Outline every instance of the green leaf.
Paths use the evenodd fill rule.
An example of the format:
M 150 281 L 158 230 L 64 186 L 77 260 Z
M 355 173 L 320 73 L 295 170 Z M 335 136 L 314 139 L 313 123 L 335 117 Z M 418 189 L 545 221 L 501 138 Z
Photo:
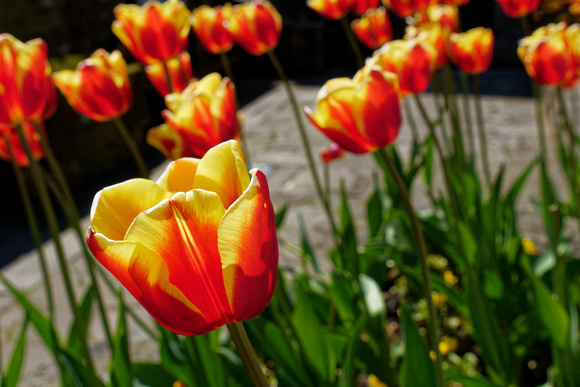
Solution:
M 217 352 L 220 356 L 225 370 L 227 374 L 227 386 L 250 386 L 252 383 L 244 366 L 242 361 L 236 351 L 227 347 L 221 346 L 217 350 Z
M 502 280 L 498 273 L 490 270 L 484 270 L 483 274 L 483 278 L 484 292 L 487 297 L 494 300 L 500 300 L 504 295 L 504 285 Z
M 276 227 L 277 229 L 281 227 L 286 215 L 288 208 L 288 204 L 284 204 L 280 209 L 276 211 L 275 216 L 275 221 Z
M 217 387 L 224 386 L 225 384 L 224 371 L 218 354 L 214 351 L 212 351 L 209 344 L 207 335 L 201 335 L 203 336 L 185 337 L 186 345 L 192 345 L 194 352 L 195 350 L 197 362 L 201 364 L 208 386 Z
M 370 317 L 385 316 L 386 312 L 386 308 L 384 299 L 382 291 L 378 283 L 372 278 L 366 275 L 362 274 L 359 276 L 359 280 L 365 303 Z
M 28 324 L 28 316 L 26 316 L 22 326 L 21 332 L 18 339 L 11 357 L 10 362 L 6 371 L 6 375 L 4 377 L 4 384 L 0 382 L 0 385 L 7 387 L 17 386 L 24 358 L 25 346 L 26 335 L 26 331 Z
M 366 324 L 368 317 L 366 314 L 361 314 L 350 330 L 343 357 L 344 360 L 342 366 L 343 372 L 340 377 L 339 382 L 339 387 L 349 387 L 355 385 L 355 380 L 356 374 L 354 373 L 355 369 L 355 361 L 357 357 L 358 344 L 360 343 L 360 337 Z
M 64 385 L 71 385 L 78 387 L 83 387 L 95 384 L 95 382 L 88 373 L 88 370 L 81 357 L 75 353 L 70 351 L 66 348 L 62 348 L 61 351 L 63 365 L 65 369 L 65 377 L 69 379 Z M 97 380 L 96 385 L 101 386 L 103 385 L 102 380 Z
M 341 320 L 345 323 L 352 323 L 356 318 L 356 302 L 354 290 L 351 281 L 341 274 L 335 272 L 332 274 L 331 293 L 332 301 Z
M 83 298 L 79 309 L 82 319 L 84 326 L 84 332 L 87 332 L 90 320 L 91 311 L 95 293 L 94 285 L 91 285 L 87 290 Z M 73 323 L 69 331 L 67 343 L 67 347 L 72 351 L 76 352 L 80 357 L 81 353 L 81 341 L 77 334 Z
M 335 376 L 336 354 L 331 352 L 323 334 L 322 328 L 319 321 L 310 304 L 305 292 L 297 288 L 297 295 L 296 306 L 291 317 L 292 323 L 298 339 L 303 347 L 308 362 L 320 377 L 325 381 L 332 382 Z
M 321 273 L 314 251 L 309 240 L 308 234 L 306 230 L 302 216 L 300 212 L 296 212 L 297 221 L 299 229 L 302 249 L 302 268 L 306 273 L 307 264 L 311 263 L 317 273 Z
M 478 246 L 472 234 L 467 226 L 462 222 L 458 220 L 457 224 L 460 232 L 463 243 L 464 251 L 464 256 L 470 264 L 475 264 L 477 259 L 478 253 Z
M 183 347 L 176 334 L 159 325 L 157 325 L 161 334 L 160 341 L 160 352 L 161 364 L 163 368 L 174 376 L 176 380 L 179 380 L 192 387 L 198 385 L 192 377 L 190 373 L 198 373 L 202 372 L 197 366 L 195 370 L 189 370 L 186 364 L 186 356 L 182 347 Z
M 340 224 L 340 235 L 341 245 L 340 247 L 343 259 L 344 267 L 355 278 L 358 274 L 358 257 L 356 233 L 354 224 L 348 203 L 348 199 L 343 181 L 341 181 L 341 208 L 340 215 L 341 219 Z
M 402 386 L 419 386 L 423 387 L 436 386 L 434 369 L 427 345 L 419 333 L 417 328 L 408 310 L 406 304 L 402 303 L 400 308 L 404 334 L 405 344 L 405 354 L 402 367 Z
M 459 383 L 463 387 L 495 387 L 496 385 L 485 379 L 481 378 L 473 377 L 462 375 L 453 375 L 447 374 L 447 379 Z
M 175 377 L 164 369 L 160 364 L 142 362 L 132 363 L 133 378 L 133 387 L 172 387 L 174 382 L 176 381 Z
M 114 345 L 111 360 L 111 377 L 113 385 L 119 387 L 131 387 L 133 376 L 132 377 L 131 362 L 129 352 L 129 344 L 127 332 L 127 328 L 125 314 L 125 306 L 121 292 L 118 293 L 119 311 L 117 330 L 116 334 L 113 340 Z
M 370 197 L 367 202 L 367 218 L 369 226 L 369 231 L 370 237 L 374 237 L 378 235 L 381 226 L 383 221 L 383 208 L 382 197 L 383 195 L 376 174 L 373 177 L 375 189 Z

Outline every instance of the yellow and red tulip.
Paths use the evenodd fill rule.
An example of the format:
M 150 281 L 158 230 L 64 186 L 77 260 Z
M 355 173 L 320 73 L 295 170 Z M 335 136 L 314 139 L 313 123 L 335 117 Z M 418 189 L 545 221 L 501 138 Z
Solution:
M 530 36 L 526 37 L 520 41 L 517 52 L 529 76 L 541 85 L 558 85 L 569 86 L 570 82 L 574 82 L 577 77 L 577 73 L 574 55 L 567 39 L 566 34 L 566 24 L 562 22 L 557 24 L 550 24 L 539 28 Z
M 542 0 L 496 0 L 505 14 L 509 17 L 514 18 L 518 18 L 527 15 L 532 12 L 538 9 Z
M 390 10 L 395 13 L 398 17 L 405 18 L 411 16 L 417 13 L 425 12 L 428 7 L 437 3 L 437 0 L 382 0 L 383 4 Z
M 165 62 L 157 62 L 151 65 L 145 66 L 145 72 L 148 78 L 160 95 L 164 97 L 173 92 L 181 92 L 186 88 L 193 77 L 190 55 L 186 52 L 182 52 L 178 57 L 169 60 Z M 171 85 L 171 92 L 168 83 L 168 77 Z
M 317 12 L 325 18 L 332 20 L 336 20 L 340 19 L 346 15 L 350 10 L 353 4 L 353 0 L 307 0 L 307 6 Z
M 18 135 L 15 129 L 7 127 L 0 128 L 0 158 L 9 162 L 13 161 L 20 167 L 27 167 L 29 164 L 29 160 Z M 25 121 L 20 125 L 26 140 L 31 150 L 34 159 L 39 160 L 45 157 L 45 152 L 40 140 L 40 135 L 36 132 L 35 125 L 46 135 L 43 121 L 39 121 L 35 123 L 29 121 Z
M 96 121 L 107 121 L 124 114 L 132 105 L 133 97 L 127 71 L 127 65 L 121 53 L 116 50 L 109 54 L 105 49 L 98 49 L 89 58 L 82 61 L 78 64 L 76 70 L 62 70 L 53 74 L 54 83 L 65 97 L 70 105 L 77 111 Z
M 470 30 L 464 33 L 454 33 L 450 36 L 448 53 L 450 61 L 458 68 L 462 71 L 469 74 L 478 74 L 487 71 L 489 68 L 493 57 L 494 35 L 491 29 L 482 27 L 478 27 Z
M 234 44 L 232 37 L 225 27 L 224 22 L 232 18 L 232 6 L 229 2 L 223 6 L 210 7 L 203 5 L 193 10 L 191 16 L 191 20 L 192 28 L 204 49 L 214 54 L 218 54 L 230 51 Z
M 87 243 L 95 258 L 121 282 L 151 315 L 162 325 L 176 333 L 186 335 L 201 335 L 216 329 L 225 324 L 247 320 L 261 313 L 268 304 L 274 291 L 277 277 L 278 252 L 274 214 L 266 178 L 260 170 L 247 171 L 242 148 L 236 141 L 229 141 L 214 147 L 201 159 L 185 158 L 171 162 L 159 180 L 134 179 L 105 188 L 96 195 L 91 210 L 91 227 L 87 234 Z
M 142 6 L 131 4 L 120 4 L 113 9 L 116 19 L 111 27 L 113 32 L 136 59 L 145 64 L 151 64 L 158 61 L 165 61 L 174 58 L 187 49 L 190 26 L 189 21 L 190 13 L 185 4 L 178 0 L 169 0 L 164 3 L 156 1 L 149 1 Z
M 566 86 L 573 86 L 580 75 L 580 24 L 576 23 L 571 25 L 566 29 L 565 34 L 567 40 L 569 45 L 574 62 L 575 70 L 575 76 L 570 80 Z
M 352 78 L 338 78 L 327 81 L 318 94 L 316 101 L 316 111 L 312 112 L 307 106 L 304 111 L 313 125 L 321 132 L 331 140 L 347 151 L 358 154 L 371 152 L 391 144 L 397 136 L 401 122 L 400 103 L 397 78 L 394 74 L 383 71 L 379 66 L 365 66 Z
M 347 151 L 341 147 L 336 143 L 333 142 L 327 147 L 320 150 L 319 153 L 321 160 L 326 164 L 328 164 L 335 160 L 342 158 Z
M 421 20 L 421 24 L 430 23 L 435 23 L 440 25 L 443 29 L 447 29 L 450 33 L 457 32 L 458 29 L 459 19 L 457 6 L 454 5 L 439 4 L 428 7 L 426 11 L 427 20 L 425 21 Z
M 198 81 L 193 82 L 181 93 L 175 93 L 168 95 L 165 99 L 168 108 L 161 113 L 166 123 L 150 130 L 147 136 L 148 143 L 158 149 L 170 159 L 176 159 L 182 157 L 201 157 L 211 148 L 227 140 L 240 138 L 240 117 L 237 113 L 234 85 L 229 78 L 223 78 L 217 73 L 212 73 Z
M 51 116 L 56 108 L 56 92 L 50 76 L 51 70 L 48 60 L 48 49 L 46 43 L 40 39 L 35 39 L 24 43 L 7 33 L 0 35 L 0 127 L 11 127 L 22 124 L 26 121 L 38 122 Z
M 447 48 L 450 34 L 449 30 L 436 23 L 428 23 L 417 26 L 408 26 L 405 30 L 405 40 L 423 40 L 428 42 L 436 49 L 437 53 L 436 68 L 444 66 L 447 62 Z
M 352 3 L 352 9 L 353 13 L 359 16 L 363 15 L 366 12 L 371 9 L 376 8 L 380 5 L 380 0 L 353 0 Z
M 393 34 L 391 25 L 385 8 L 383 6 L 382 7 L 370 9 L 364 13 L 360 19 L 355 19 L 351 24 L 352 29 L 359 40 L 368 47 L 373 50 L 380 47 L 392 39 Z
M 281 33 L 282 25 L 282 17 L 269 1 L 253 0 L 254 1 L 238 4 L 233 7 L 233 15 L 226 24 L 228 30 L 235 41 L 246 51 L 252 55 L 259 56 L 267 52 L 272 50 L 278 45 Z
M 443 0 L 441 2 L 447 5 L 458 6 L 466 5 L 471 0 Z
M 412 93 L 420 93 L 427 89 L 436 66 L 438 55 L 437 51 L 433 45 L 425 40 L 409 39 L 411 40 L 395 40 L 387 43 L 374 53 L 370 61 L 379 65 L 386 71 L 394 73 L 398 76 L 400 89 L 403 96 Z

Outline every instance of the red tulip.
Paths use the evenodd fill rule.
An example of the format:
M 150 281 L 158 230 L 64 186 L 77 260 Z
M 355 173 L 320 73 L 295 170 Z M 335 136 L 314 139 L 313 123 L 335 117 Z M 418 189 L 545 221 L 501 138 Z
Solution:
M 405 18 L 411 16 L 416 13 L 421 12 L 425 12 L 428 7 L 437 3 L 437 0 L 382 0 L 383 4 L 390 10 L 395 13 L 398 17 Z
M 412 26 L 408 26 L 405 31 L 405 40 L 409 40 L 413 39 L 426 41 L 432 45 L 436 49 L 437 53 L 436 68 L 444 66 L 447 62 L 447 48 L 450 34 L 449 30 L 436 23 L 426 23 L 428 24 L 423 24 L 418 27 Z
M 234 44 L 232 37 L 223 24 L 232 17 L 232 6 L 229 2 L 222 6 L 217 6 L 213 8 L 206 5 L 203 5 L 193 10 L 191 17 L 191 21 L 192 27 L 199 41 L 206 50 L 214 54 L 218 54 L 230 51 Z
M 307 6 L 317 12 L 324 17 L 331 20 L 336 20 L 340 19 L 346 15 L 350 10 L 354 0 L 307 0 Z
M 514 18 L 518 18 L 526 15 L 538 9 L 542 0 L 496 0 L 502 9 L 505 14 L 509 17 Z
M 182 92 L 188 85 L 193 76 L 190 56 L 187 52 L 183 52 L 178 57 L 171 59 L 166 62 L 157 62 L 151 65 L 147 65 L 145 68 L 146 75 L 160 95 L 164 97 L 173 92 Z M 168 76 L 171 86 L 171 92 L 168 84 Z
M 356 19 L 352 22 L 351 26 L 358 39 L 364 44 L 371 49 L 377 49 L 392 39 L 392 28 L 385 7 L 379 7 L 381 8 L 369 9 L 360 19 Z
M 326 165 L 333 161 L 342 158 L 347 151 L 341 147 L 336 143 L 332 143 L 326 148 L 324 148 L 319 151 L 319 154 L 322 160 Z
M 353 0 L 352 3 L 352 9 L 353 13 L 359 16 L 363 15 L 366 12 L 371 9 L 377 8 L 380 4 L 380 0 Z
M 144 179 L 134 179 L 102 189 L 95 197 L 91 211 L 91 226 L 87 234 L 87 243 L 95 258 L 120 281 L 151 315 L 162 325 L 176 333 L 186 335 L 201 335 L 216 329 L 225 324 L 250 319 L 262 312 L 269 303 L 275 288 L 277 276 L 278 253 L 274 212 L 265 175 L 257 169 L 247 172 L 242 148 L 236 141 L 229 141 L 214 147 L 201 159 L 182 158 L 171 163 L 157 182 Z
M 487 71 L 491 63 L 493 55 L 494 38 L 493 31 L 482 27 L 478 27 L 470 30 L 464 33 L 455 33 L 451 35 L 449 47 L 449 57 L 452 63 L 463 72 L 470 74 L 477 74 Z
M 0 130 L 0 158 L 9 162 L 13 160 L 19 167 L 27 167 L 29 164 L 29 160 L 18 135 L 15 129 L 6 127 Z M 46 134 L 43 121 L 36 123 L 25 121 L 21 125 L 25 137 L 31 150 L 34 159 L 39 160 L 45 157 L 45 152 L 40 140 L 40 137 L 36 131 L 35 126 L 37 124 L 46 136 Z

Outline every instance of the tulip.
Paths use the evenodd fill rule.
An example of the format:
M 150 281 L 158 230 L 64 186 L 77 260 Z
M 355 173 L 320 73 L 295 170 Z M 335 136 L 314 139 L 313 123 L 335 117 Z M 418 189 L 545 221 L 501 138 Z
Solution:
M 538 28 L 531 36 L 526 37 L 520 41 L 517 52 L 529 76 L 541 85 L 568 85 L 577 78 L 577 74 L 573 51 L 570 46 L 566 36 L 566 23 L 561 23 L 555 24 L 551 23 L 546 26 Z
M 272 50 L 278 45 L 281 33 L 282 25 L 282 19 L 280 15 L 269 1 L 255 0 L 238 4 L 233 7 L 233 15 L 227 23 L 226 21 L 226 26 L 233 38 L 243 49 L 252 55 L 259 56 L 267 52 Z
M 359 16 L 363 15 L 366 12 L 371 9 L 377 8 L 380 4 L 380 0 L 353 0 L 352 3 L 352 9 L 353 13 Z
M 147 136 L 148 143 L 158 149 L 170 159 L 176 159 L 182 157 L 201 157 L 211 148 L 227 140 L 240 138 L 240 126 L 241 116 L 238 117 L 236 107 L 234 85 L 228 78 L 223 78 L 217 73 L 212 73 L 198 81 L 193 82 L 181 93 L 175 93 L 168 95 L 165 99 L 168 109 L 161 112 L 166 124 L 150 130 Z
M 232 49 L 234 42 L 230 34 L 224 26 L 224 22 L 230 19 L 232 15 L 232 6 L 229 2 L 222 6 L 218 6 L 213 8 L 206 5 L 203 5 L 193 10 L 191 17 L 192 28 L 204 49 L 214 54 L 226 53 Z
M 401 122 L 400 105 L 397 77 L 393 74 L 384 71 L 378 66 L 365 66 L 352 78 L 338 78 L 327 81 L 318 94 L 316 101 L 316 112 L 314 113 L 306 106 L 305 113 L 312 124 L 321 132 L 331 140 L 347 151 L 358 154 L 371 152 L 391 144 L 397 136 Z
M 470 74 L 477 74 L 487 71 L 491 63 L 493 55 L 494 38 L 493 31 L 488 28 L 479 27 L 470 30 L 464 33 L 455 33 L 451 34 L 449 42 L 449 57 L 452 63 L 463 72 Z
M 347 151 L 341 147 L 336 143 L 332 143 L 326 148 L 322 148 L 319 152 L 320 157 L 325 164 L 328 164 L 333 161 L 342 158 Z
M 453 32 L 457 32 L 459 23 L 458 12 L 457 6 L 451 5 L 441 4 L 431 6 L 426 10 L 427 20 L 425 21 L 421 20 L 421 24 L 432 23 L 439 24 L 442 28 L 448 30 L 450 34 Z
M 212 147 L 202 159 L 185 158 L 171 162 L 157 182 L 145 179 L 133 179 L 104 189 L 95 195 L 90 215 L 92 227 L 87 232 L 87 243 L 95 258 L 120 281 L 141 304 L 160 324 L 176 333 L 186 335 L 201 335 L 216 329 L 225 324 L 247 320 L 261 313 L 268 304 L 275 289 L 277 275 L 278 253 L 274 212 L 265 175 L 255 168 L 248 175 L 241 146 L 234 140 Z
M 381 6 L 380 8 L 370 9 L 359 19 L 354 20 L 351 25 L 353 31 L 361 42 L 371 49 L 377 49 L 392 39 L 393 34 L 391 25 L 385 8 Z
M 5 127 L 6 128 L 0 129 L 0 159 L 11 162 L 12 160 L 20 167 L 25 167 L 29 166 L 30 161 L 28 158 L 23 146 L 17 133 L 14 129 Z M 35 125 L 38 125 L 39 130 L 41 130 L 46 137 L 46 132 L 42 121 L 34 123 L 25 120 L 21 125 L 25 138 L 29 145 L 34 159 L 39 160 L 45 157 L 45 152 L 40 140 L 40 136 L 36 131 Z
M 172 92 L 181 92 L 186 88 L 193 77 L 190 55 L 184 51 L 178 57 L 171 59 L 166 62 L 157 62 L 151 65 L 147 65 L 145 68 L 146 75 L 160 95 L 164 97 Z M 168 84 L 168 78 L 169 76 L 170 86 Z
M 110 54 L 103 49 L 99 49 L 88 58 L 79 63 L 75 71 L 69 70 L 59 71 L 53 74 L 54 83 L 65 97 L 70 105 L 77 111 L 93 120 L 102 122 L 108 121 L 121 115 L 128 111 L 132 104 L 132 93 L 128 76 L 126 63 L 121 53 L 116 50 Z
M 514 18 L 519 18 L 528 14 L 538 9 L 542 0 L 496 0 L 505 14 L 509 17 Z
M 402 95 L 404 96 L 410 93 L 420 93 L 427 89 L 436 66 L 438 54 L 434 46 L 425 40 L 409 39 L 411 40 L 395 40 L 387 43 L 373 54 L 369 62 L 378 64 L 386 71 L 397 74 Z
M 576 75 L 573 79 L 577 79 L 580 71 L 580 24 L 576 23 L 571 25 L 566 29 L 565 34 L 567 40 L 573 57 Z
M 340 19 L 346 15 L 350 10 L 353 4 L 353 0 L 307 0 L 307 6 L 317 12 L 322 16 L 328 19 L 332 20 L 336 20 Z
M 416 13 L 420 12 L 424 12 L 429 6 L 433 5 L 438 2 L 435 0 L 382 0 L 384 5 L 398 16 L 404 18 L 411 16 Z
M 431 44 L 437 50 L 436 68 L 439 68 L 443 66 L 447 63 L 447 49 L 450 33 L 448 29 L 445 29 L 440 25 L 436 23 L 429 23 L 418 26 L 420 27 L 408 26 L 405 31 L 405 40 L 409 40 L 414 39 L 419 40 L 423 40 Z
M 443 0 L 442 3 L 446 4 L 444 5 L 459 6 L 466 5 L 471 0 Z
M 189 20 L 190 13 L 185 4 L 177 0 L 169 0 L 164 3 L 149 1 L 141 7 L 134 4 L 120 4 L 113 9 L 116 19 L 113 23 L 112 28 L 113 32 L 136 59 L 145 64 L 152 64 L 158 61 L 166 61 L 176 57 L 187 48 L 190 25 Z
M 49 117 L 53 114 L 56 107 L 56 92 L 50 77 L 51 69 L 47 59 L 48 51 L 46 43 L 40 39 L 36 39 L 23 43 L 9 34 L 0 34 L 0 128 L 4 127 L 8 128 L 23 124 L 25 121 L 36 122 Z

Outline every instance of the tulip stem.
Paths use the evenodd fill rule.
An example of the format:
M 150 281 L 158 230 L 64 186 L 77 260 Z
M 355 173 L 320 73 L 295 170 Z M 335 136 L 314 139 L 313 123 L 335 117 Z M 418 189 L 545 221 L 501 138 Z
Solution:
M 546 139 L 544 125 L 544 120 L 542 111 L 543 107 L 540 87 L 534 80 L 533 82 L 533 90 L 535 105 L 536 124 L 538 132 L 538 138 L 540 149 L 541 163 L 545 165 L 547 162 L 547 158 Z
M 443 94 L 440 80 L 439 73 L 435 72 L 432 77 L 433 85 L 435 106 L 437 110 L 438 115 L 441 128 L 441 132 L 445 149 L 449 150 L 451 148 L 447 126 L 443 113 L 444 109 L 441 105 L 440 99 L 440 95 Z
M 86 366 L 88 370 L 89 378 L 91 385 L 97 386 L 98 382 L 92 358 L 87 341 L 87 336 L 84 328 L 83 317 L 76 302 L 75 293 L 68 267 L 64 251 L 60 238 L 60 231 L 45 183 L 39 165 L 33 157 L 31 149 L 24 134 L 22 127 L 18 125 L 16 130 L 29 161 L 33 179 L 35 185 L 45 214 L 50 233 L 54 243 L 70 306 L 74 316 L 73 326 L 80 342 L 82 355 L 86 361 Z
M 270 59 L 285 87 L 287 95 L 291 104 L 298 127 L 303 147 L 315 186 L 318 197 L 322 204 L 327 216 L 335 243 L 338 243 L 338 231 L 328 202 L 325 197 L 314 161 L 312 154 L 310 142 L 303 121 L 301 112 L 297 101 L 289 80 L 276 56 L 271 49 L 268 53 Z
M 171 81 L 171 77 L 169 71 L 166 60 L 162 62 L 166 79 L 166 81 L 168 89 L 168 94 L 169 94 L 173 93 L 173 89 Z
M 477 74 L 473 74 L 472 77 L 476 111 L 476 116 L 478 127 L 479 139 L 480 145 L 481 159 L 484 171 L 484 174 L 487 186 L 489 187 L 491 180 L 491 176 L 488 155 L 487 142 L 485 130 L 485 126 L 482 108 L 481 97 L 481 92 L 479 82 L 479 78 Z
M 235 84 L 235 82 L 234 78 L 229 59 L 226 52 L 222 52 L 218 55 L 220 55 L 220 59 L 225 73 L 228 78 Z
M 259 363 L 250 341 L 248 337 L 242 322 L 227 323 L 227 327 L 244 365 L 252 382 L 255 387 L 265 387 L 269 385 Z
M 133 157 L 137 165 L 141 177 L 147 179 L 149 175 L 149 173 L 145 163 L 139 150 L 134 140 L 131 136 L 126 126 L 123 121 L 120 117 L 116 117 L 112 119 L 117 128 L 119 133 L 128 149 Z
M 378 151 L 397 186 L 397 187 L 404 206 L 410 221 L 422 274 L 424 295 L 428 306 L 429 315 L 427 319 L 427 323 L 430 339 L 431 350 L 436 354 L 436 382 L 439 387 L 445 387 L 445 379 L 442 367 L 442 358 L 439 349 L 440 338 L 438 328 L 439 324 L 432 298 L 432 287 L 427 260 L 428 252 L 423 233 L 411 202 L 404 182 L 394 163 L 384 147 Z
M 463 168 L 465 161 L 463 138 L 459 121 L 457 101 L 455 97 L 456 91 L 456 87 L 452 72 L 448 64 L 444 66 L 444 77 L 446 86 L 444 89 L 448 103 L 448 108 L 451 120 L 453 133 L 453 141 L 456 155 L 460 164 L 458 167 Z
M 470 148 L 471 161 L 474 162 L 475 158 L 476 149 L 475 144 L 472 121 L 470 104 L 469 99 L 469 86 L 467 77 L 465 73 L 461 71 L 460 75 L 462 94 L 463 105 L 464 111 L 464 116 L 465 124 L 468 135 L 469 146 Z
M 358 67 L 360 68 L 364 67 L 364 60 L 360 48 L 359 44 L 356 39 L 346 18 L 344 15 L 340 20 L 348 39 L 351 46 L 355 55 Z

